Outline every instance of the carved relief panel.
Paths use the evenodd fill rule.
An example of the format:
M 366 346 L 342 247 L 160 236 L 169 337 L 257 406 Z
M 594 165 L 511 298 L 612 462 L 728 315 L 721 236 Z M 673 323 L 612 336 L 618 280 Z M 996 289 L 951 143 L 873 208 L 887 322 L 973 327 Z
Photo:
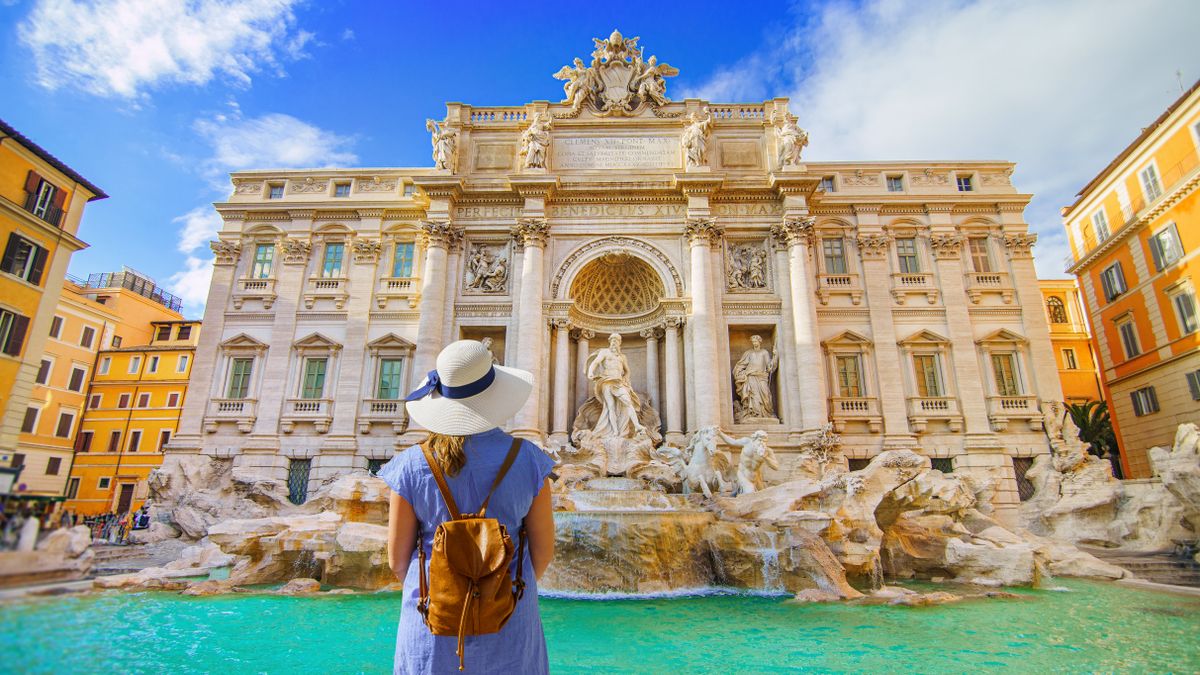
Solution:
M 471 240 L 465 248 L 465 261 L 463 283 L 463 293 L 467 295 L 507 295 L 511 266 L 511 245 L 504 241 L 477 241 Z
M 770 257 L 768 243 L 765 239 L 745 240 L 730 239 L 726 241 L 725 262 L 725 283 L 727 292 L 733 293 L 752 292 L 769 292 L 771 288 L 769 263 Z

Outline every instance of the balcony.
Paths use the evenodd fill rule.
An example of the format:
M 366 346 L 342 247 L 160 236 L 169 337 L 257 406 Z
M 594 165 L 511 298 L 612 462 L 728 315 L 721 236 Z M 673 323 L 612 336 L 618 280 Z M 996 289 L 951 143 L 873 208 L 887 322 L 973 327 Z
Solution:
M 211 399 L 204 422 L 205 432 L 210 433 L 215 433 L 221 423 L 235 423 L 240 433 L 251 433 L 257 416 L 257 399 L 245 399 Z
M 847 422 L 856 422 L 865 423 L 871 433 L 879 433 L 882 429 L 882 420 L 878 398 L 873 397 L 831 397 L 830 402 L 830 416 L 835 432 L 842 433 L 845 429 Z
M 940 293 L 933 282 L 933 275 L 926 273 L 896 273 L 892 275 L 893 283 L 891 292 L 897 304 L 903 305 L 909 295 L 925 295 L 928 304 L 936 304 Z
M 348 298 L 348 279 L 344 277 L 312 277 L 307 280 L 305 292 L 303 298 L 305 309 L 313 309 L 317 300 L 332 300 L 337 310 L 343 309 Z
M 281 420 L 281 432 L 289 434 L 293 432 L 297 423 L 312 423 L 317 433 L 323 434 L 328 432 L 332 419 L 333 400 L 329 399 L 286 399 L 285 410 Z
M 402 433 L 407 430 L 408 420 L 403 400 L 391 399 L 365 399 L 361 402 L 358 420 L 359 434 L 370 434 L 372 424 L 391 424 L 394 433 Z
M 1030 430 L 1037 431 L 1042 429 L 1043 414 L 1038 407 L 1036 396 L 988 396 L 988 406 L 989 420 L 994 431 L 999 432 L 1006 431 L 1010 422 L 1014 420 L 1022 420 L 1027 422 Z
M 995 294 L 1000 295 L 1004 304 L 1011 304 L 1014 298 L 1015 290 L 1012 286 L 1007 272 L 968 272 L 966 276 L 966 292 L 972 304 L 978 304 L 985 294 Z
M 407 303 L 409 308 L 416 308 L 419 299 L 418 284 L 418 279 L 411 277 L 386 277 L 380 279 L 375 298 L 377 306 L 380 310 L 385 309 L 391 299 L 398 299 Z
M 951 432 L 958 432 L 962 430 L 963 419 L 957 398 L 953 397 L 908 397 L 908 411 L 910 427 L 914 433 L 924 433 L 927 429 L 930 420 L 937 420 L 944 421 Z
M 40 219 L 56 227 L 61 227 L 61 223 L 64 212 L 61 208 L 58 208 L 51 205 L 45 205 L 41 208 L 37 208 L 38 196 L 36 191 L 28 194 L 24 204 L 24 209 Z
M 275 287 L 275 279 L 271 278 L 263 279 L 239 279 L 232 298 L 234 308 L 240 310 L 246 300 L 258 300 L 262 302 L 264 309 L 270 310 L 276 298 Z
M 821 305 L 827 305 L 830 297 L 834 295 L 848 295 L 853 305 L 860 305 L 863 293 L 857 274 L 819 274 L 816 292 Z

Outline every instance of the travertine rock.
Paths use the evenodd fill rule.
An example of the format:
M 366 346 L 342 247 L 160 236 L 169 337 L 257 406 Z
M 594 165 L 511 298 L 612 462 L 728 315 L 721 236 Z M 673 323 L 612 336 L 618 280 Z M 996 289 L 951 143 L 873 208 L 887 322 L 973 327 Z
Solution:
M 1154 472 L 1161 477 L 1164 486 L 1178 501 L 1182 506 L 1182 516 L 1192 525 L 1193 539 L 1200 530 L 1200 430 L 1193 422 L 1178 426 L 1172 450 L 1152 448 L 1149 453 Z
M 166 523 L 158 522 L 152 522 L 148 528 L 141 530 L 134 530 L 130 532 L 129 538 L 133 543 L 140 544 L 155 544 L 170 539 L 174 539 L 180 537 L 180 531 L 174 527 Z
M 1150 452 L 1152 463 L 1160 479 L 1156 481 L 1123 482 L 1113 479 L 1109 462 L 1090 456 L 1073 463 L 1055 462 L 1049 457 L 1038 458 L 1027 473 L 1035 488 L 1035 496 L 1021 506 L 1022 525 L 1035 534 L 1070 543 L 1082 543 L 1140 551 L 1170 550 L 1177 541 L 1195 540 L 1200 529 L 1200 459 L 1196 447 L 1200 434 L 1191 423 L 1178 427 L 1174 449 L 1153 448 Z
M 206 580 L 191 584 L 186 588 L 180 592 L 181 595 L 201 597 L 226 594 L 234 592 L 234 584 L 228 580 Z
M 317 593 L 321 591 L 321 583 L 315 579 L 309 578 L 295 578 L 290 580 L 281 588 L 276 593 L 283 595 L 299 595 Z
M 90 532 L 84 525 L 68 529 L 60 529 L 50 533 L 39 544 L 35 551 L 0 551 L 0 587 L 16 586 L 29 584 L 71 580 L 84 578 L 91 570 L 94 554 L 91 548 Z

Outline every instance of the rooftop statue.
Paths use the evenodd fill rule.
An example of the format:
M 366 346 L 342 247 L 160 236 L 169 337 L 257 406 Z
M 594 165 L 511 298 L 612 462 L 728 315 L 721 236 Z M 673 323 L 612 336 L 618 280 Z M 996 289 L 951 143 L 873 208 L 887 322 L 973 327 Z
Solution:
M 625 38 L 616 30 L 606 39 L 592 39 L 595 45 L 590 66 L 585 66 L 581 59 L 575 58 L 572 64 L 563 67 L 552 76 L 564 82 L 564 99 L 562 103 L 571 106 L 571 111 L 567 116 L 576 116 L 585 106 L 599 116 L 638 114 L 647 107 L 658 108 L 669 102 L 665 94 L 665 78 L 677 75 L 679 71 L 665 63 L 659 63 L 655 55 L 643 61 L 643 49 L 637 46 L 638 38 Z
M 449 126 L 449 117 L 440 124 L 432 119 L 427 119 L 426 128 L 431 133 L 432 155 L 436 169 L 447 170 L 452 172 L 456 171 L 457 141 L 458 129 Z

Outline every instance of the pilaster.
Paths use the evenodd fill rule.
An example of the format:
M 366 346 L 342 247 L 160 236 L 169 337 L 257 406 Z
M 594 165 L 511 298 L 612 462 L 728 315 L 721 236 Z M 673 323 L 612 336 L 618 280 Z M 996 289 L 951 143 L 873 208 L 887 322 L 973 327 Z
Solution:
M 892 309 L 891 280 L 888 258 L 892 239 L 881 231 L 879 219 L 879 205 L 855 205 L 859 235 L 856 242 L 862 265 L 864 290 L 866 295 L 876 364 L 875 372 L 878 380 L 878 392 L 884 428 L 884 449 L 916 447 L 916 440 L 909 428 L 905 387 L 903 374 L 908 366 L 902 363 L 900 352 L 895 341 L 897 336 Z

